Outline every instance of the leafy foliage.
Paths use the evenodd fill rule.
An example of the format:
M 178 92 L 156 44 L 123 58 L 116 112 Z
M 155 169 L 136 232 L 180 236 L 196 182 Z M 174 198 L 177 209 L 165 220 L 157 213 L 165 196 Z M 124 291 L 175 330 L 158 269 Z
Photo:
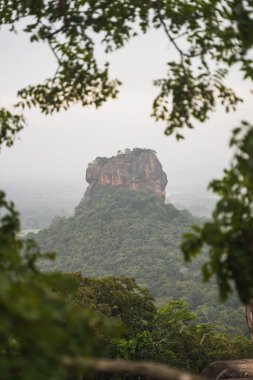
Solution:
M 223 333 L 217 333 L 211 323 L 201 323 L 196 314 L 189 310 L 188 304 L 184 300 L 171 301 L 159 309 L 154 306 L 153 300 L 147 289 L 141 287 L 132 279 L 124 276 L 118 277 L 108 277 L 97 279 L 85 278 L 79 273 L 71 273 L 69 277 L 74 278 L 79 289 L 77 296 L 70 299 L 82 307 L 91 309 L 100 315 L 108 317 L 113 321 L 117 320 L 123 323 L 127 329 L 122 337 L 118 340 L 113 342 L 109 339 L 103 339 L 103 343 L 106 348 L 107 353 L 111 358 L 133 360 L 141 360 L 164 363 L 170 366 L 192 371 L 199 372 L 212 361 L 219 359 L 237 359 L 253 356 L 253 347 L 249 340 L 242 336 L 232 337 Z
M 63 0 L 55 1 L 45 0 L 27 1 L 1 0 L 0 5 L 0 25 L 9 25 L 11 31 L 15 31 L 20 22 L 24 31 L 29 34 L 31 42 L 47 42 L 56 59 L 57 69 L 54 75 L 41 84 L 28 86 L 18 92 L 19 99 L 18 106 L 25 107 L 38 106 L 44 114 L 66 109 L 78 101 L 84 106 L 91 105 L 100 106 L 109 98 L 116 98 L 120 80 L 109 78 L 109 64 L 99 67 L 95 54 L 95 41 L 101 44 L 107 53 L 123 47 L 136 35 L 143 34 L 154 28 L 163 31 L 179 57 L 175 60 L 168 62 L 168 77 L 153 82 L 161 89 L 153 105 L 153 116 L 158 120 L 164 120 L 167 124 L 166 134 L 176 133 L 178 139 L 183 138 L 180 129 L 185 126 L 192 128 L 194 120 L 204 122 L 219 101 L 227 111 L 235 108 L 240 99 L 225 83 L 225 78 L 231 67 L 239 64 L 245 78 L 253 78 L 252 58 L 249 53 L 253 43 L 252 32 L 252 0 L 230 0 L 223 1 L 213 0 L 190 1 L 176 0 L 171 1 L 159 0 L 116 0 L 112 2 L 105 0 Z
M 72 271 L 81 270 L 84 275 L 91 276 L 100 276 L 125 274 L 133 277 L 149 286 L 152 292 L 156 295 L 162 296 L 164 291 L 163 287 L 175 271 L 179 272 L 181 262 L 178 247 L 182 231 L 186 232 L 191 223 L 197 220 L 187 212 L 180 212 L 171 205 L 164 205 L 150 192 L 133 191 L 108 185 L 104 185 L 102 189 L 94 194 L 91 203 L 84 199 L 76 209 L 75 215 L 70 218 L 57 218 L 50 227 L 33 236 L 45 250 L 53 250 L 57 252 L 57 257 L 54 263 L 44 269 L 60 269 L 64 271 Z M 151 272 L 150 268 L 155 264 L 156 270 Z
M 43 270 L 81 271 L 84 276 L 100 277 L 124 275 L 134 277 L 140 284 L 148 287 L 160 305 L 166 303 L 169 298 L 177 299 L 182 298 L 187 299 L 192 309 L 199 310 L 199 314 L 204 322 L 215 322 L 218 330 L 224 331 L 224 322 L 227 326 L 227 331 L 235 333 L 247 333 L 244 323 L 243 312 L 236 298 L 232 297 L 227 306 L 221 306 L 218 300 L 216 286 L 213 282 L 210 286 L 202 286 L 200 268 L 206 257 L 201 257 L 190 266 L 186 266 L 179 249 L 182 234 L 187 232 L 192 224 L 202 222 L 185 211 L 179 211 L 171 205 L 162 203 L 153 195 L 148 192 L 132 191 L 107 185 L 99 192 L 94 193 L 91 201 L 84 198 L 76 209 L 75 215 L 69 219 L 57 218 L 48 228 L 30 236 L 36 239 L 44 250 L 54 250 L 57 254 L 56 260 L 51 264 L 42 263 Z
M 53 289 L 59 289 L 74 293 L 75 289 L 71 281 L 66 281 L 65 276 L 58 274 L 43 274 L 38 271 L 37 264 L 38 258 L 45 259 L 34 242 L 29 240 L 25 242 L 17 239 L 16 235 L 19 230 L 19 223 L 18 216 L 12 204 L 6 201 L 4 194 L 0 192 L 0 235 L 1 257 L 0 265 L 1 269 L 0 277 L 1 281 L 0 304 L 1 313 L 0 318 L 0 358 L 1 378 L 8 379 L 26 380 L 33 379 L 47 379 L 61 380 L 73 374 L 82 374 L 84 369 L 72 364 L 73 359 L 79 356 L 84 359 L 93 356 L 100 356 L 103 351 L 98 339 L 98 334 L 112 336 L 117 333 L 116 326 L 88 310 L 83 309 L 67 300 Z
M 189 310 L 185 301 L 171 301 L 157 311 L 152 329 L 137 333 L 132 339 L 124 339 L 120 340 L 119 345 L 120 355 L 127 359 L 158 361 L 168 364 L 170 366 L 190 371 L 199 372 L 211 362 L 216 360 L 229 359 L 236 359 L 248 357 L 252 357 L 253 353 L 253 348 L 251 343 L 244 337 L 231 338 L 223 333 L 216 333 L 211 324 L 201 324 L 198 320 L 197 315 Z
M 1 0 L 0 5 L 0 25 L 8 24 L 13 32 L 20 21 L 25 22 L 24 31 L 30 34 L 31 41 L 47 41 L 55 57 L 58 67 L 53 77 L 36 86 L 29 86 L 17 92 L 20 98 L 17 107 L 28 107 L 37 106 L 46 114 L 68 108 L 73 103 L 100 106 L 109 98 L 116 98 L 120 81 L 109 79 L 109 67 L 107 63 L 100 69 L 94 54 L 95 45 L 93 35 L 99 35 L 107 52 L 121 47 L 138 33 L 145 33 L 152 27 L 163 30 L 178 53 L 178 61 L 169 62 L 168 77 L 154 82 L 161 90 L 153 105 L 153 117 L 168 122 L 166 134 L 175 132 L 178 139 L 183 136 L 177 131 L 185 125 L 192 129 L 194 120 L 205 121 L 219 100 L 227 111 L 235 108 L 240 99 L 231 89 L 226 87 L 224 79 L 230 67 L 240 64 L 240 69 L 246 78 L 253 79 L 252 60 L 249 53 L 253 43 L 252 30 L 252 0 L 162 1 L 118 0 L 113 2 L 88 0 L 30 1 Z M 99 354 L 98 334 L 112 333 L 111 324 L 67 300 L 53 289 L 66 286 L 59 275 L 39 273 L 36 263 L 38 258 L 43 258 L 36 244 L 29 240 L 24 243 L 16 238 L 19 227 L 18 216 L 12 204 L 6 202 L 4 194 L 0 192 L 0 205 L 1 289 L 0 294 L 1 376 L 6 379 L 61 379 L 73 374 L 81 374 L 75 364 L 75 358 Z M 223 180 L 213 182 L 211 188 L 222 196 L 213 215 L 213 221 L 195 229 L 195 233 L 188 236 L 182 247 L 187 259 L 197 254 L 205 244 L 209 247 L 210 260 L 204 267 L 205 279 L 217 273 L 221 294 L 225 298 L 231 290 L 231 283 L 233 279 L 241 299 L 246 302 L 252 298 L 252 128 L 238 141 L 239 130 L 235 131 L 231 144 L 238 147 L 231 170 L 226 171 Z M 185 342 L 197 343 L 196 339 L 203 335 L 199 344 L 207 343 L 206 326 L 194 325 L 194 317 L 181 303 L 163 308 L 156 317 L 160 331 L 144 331 L 122 346 L 136 356 L 148 357 L 150 350 L 164 349 L 163 339 L 169 339 L 166 348 L 166 362 L 197 370 L 203 366 L 205 356 L 218 347 L 219 359 L 229 344 L 234 354 L 236 346 L 223 336 L 212 335 L 209 348 L 199 356 L 199 352 L 190 351 Z M 155 237 L 153 227 L 146 218 L 146 202 L 128 197 L 128 204 L 137 210 L 130 227 L 139 241 L 132 259 L 146 254 L 147 248 L 140 246 L 146 240 L 153 252 Z M 191 217 L 179 213 L 169 205 L 160 212 L 153 201 L 149 203 L 153 220 L 158 228 L 169 222 L 169 227 L 160 229 L 176 236 L 177 231 L 170 222 L 185 223 L 185 228 Z M 15 134 L 25 126 L 23 117 L 0 108 L 0 144 L 12 145 Z M 66 232 L 63 236 L 63 255 L 68 256 L 69 238 L 66 221 L 58 221 L 52 231 Z M 93 217 L 88 209 L 84 218 L 79 208 L 71 222 L 74 226 L 89 225 L 87 217 Z M 99 204 L 96 210 L 106 221 L 113 220 L 114 210 Z M 128 220 L 117 225 L 111 245 L 118 250 L 121 246 L 118 232 L 127 226 Z M 159 239 L 163 248 L 154 259 L 161 261 L 168 243 L 166 235 L 160 234 Z M 252 355 L 252 349 L 240 339 L 240 348 L 246 348 L 242 355 Z M 122 255 L 118 263 L 109 262 L 110 269 L 125 263 L 126 256 Z M 95 240 L 86 235 L 83 241 L 86 247 L 91 248 Z M 145 224 L 135 224 L 138 212 Z M 74 237 L 77 241 L 81 234 L 78 229 Z M 161 278 L 168 277 L 168 273 L 160 272 Z M 103 235 L 103 228 L 101 224 L 97 230 Z M 54 234 L 48 244 L 54 243 Z M 131 238 L 126 244 L 131 248 Z M 99 254 L 105 248 L 101 244 Z
M 212 325 L 205 323 L 200 324 L 196 314 L 190 311 L 185 301 L 172 301 L 158 311 L 156 319 L 156 330 L 154 334 L 155 341 L 158 342 L 158 356 L 162 355 L 164 361 L 173 366 L 190 370 L 199 371 L 203 369 L 208 363 L 217 360 L 228 359 L 237 359 L 241 357 L 252 357 L 253 352 L 251 344 L 246 338 L 242 337 L 231 338 L 223 333 L 216 333 Z M 171 359 L 167 362 L 166 357 Z
M 25 124 L 25 120 L 23 116 L 21 115 L 16 114 L 12 114 L 11 112 L 4 108 L 0 108 L 0 147 L 5 144 L 5 145 L 9 147 L 13 145 L 16 134 L 24 128 Z
M 212 220 L 204 224 L 204 226 L 195 226 L 193 232 L 185 235 L 182 247 L 186 259 L 189 260 L 199 254 L 204 245 L 208 247 L 209 260 L 203 266 L 204 280 L 209 280 L 212 275 L 216 275 L 221 296 L 224 300 L 232 290 L 232 283 L 234 283 L 240 298 L 245 303 L 249 302 L 253 296 L 252 280 L 253 272 L 253 169 L 253 130 L 251 125 L 244 123 L 243 126 L 234 130 L 230 145 L 236 150 L 230 168 L 224 171 L 224 177 L 220 180 L 215 180 L 211 182 L 210 187 L 220 198 L 213 213 Z
M 148 329 L 151 328 L 156 310 L 154 304 L 154 300 L 150 292 L 145 288 L 139 286 L 134 279 L 126 276 L 114 277 L 111 276 L 100 279 L 89 278 L 85 278 L 79 273 L 73 273 L 71 275 L 77 283 L 79 291 L 77 296 L 74 300 L 78 305 L 87 307 L 111 320 L 120 320 L 127 328 L 126 332 L 128 337 Z

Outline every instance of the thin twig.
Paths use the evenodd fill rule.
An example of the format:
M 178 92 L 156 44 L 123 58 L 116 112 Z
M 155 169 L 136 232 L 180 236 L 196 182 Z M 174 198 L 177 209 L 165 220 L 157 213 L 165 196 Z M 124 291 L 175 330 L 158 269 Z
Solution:
M 55 51 L 55 50 L 52 45 L 51 41 L 48 39 L 48 43 L 50 48 L 58 62 L 59 65 L 61 65 L 61 61 L 56 52 Z
M 65 29 L 65 25 L 62 26 L 56 30 L 55 30 L 47 35 L 46 38 L 49 39 L 52 37 Z
M 202 345 L 204 341 L 207 334 L 205 333 L 204 333 L 202 338 L 200 342 L 200 345 Z
M 168 29 L 166 24 L 161 13 L 161 9 L 160 9 L 158 1 L 155 2 L 158 15 L 160 21 L 166 34 L 170 41 L 178 52 L 180 54 L 182 66 L 184 64 L 184 60 L 185 56 L 189 56 L 185 53 L 184 53 L 175 41 L 175 40 L 171 35 L 169 29 Z

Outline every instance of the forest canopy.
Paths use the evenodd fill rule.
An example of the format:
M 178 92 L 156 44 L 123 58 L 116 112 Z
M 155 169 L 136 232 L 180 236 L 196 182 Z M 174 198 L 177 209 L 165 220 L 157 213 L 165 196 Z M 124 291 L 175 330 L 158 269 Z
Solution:
M 253 38 L 252 31 L 252 17 L 253 5 L 251 0 L 209 0 L 191 1 L 176 0 L 122 1 L 64 0 L 54 1 L 0 0 L 0 26 L 7 25 L 13 33 L 23 23 L 25 32 L 29 34 L 31 42 L 42 41 L 47 43 L 56 59 L 58 67 L 54 76 L 37 85 L 30 85 L 18 91 L 18 102 L 13 113 L 2 107 L 0 111 L 0 145 L 11 146 L 17 133 L 24 127 L 25 121 L 22 108 L 38 107 L 46 115 L 69 107 L 78 102 L 85 106 L 90 105 L 101 106 L 107 99 L 117 97 L 121 81 L 109 78 L 109 64 L 99 67 L 94 54 L 94 41 L 91 35 L 98 35 L 106 51 L 121 48 L 138 33 L 145 33 L 151 28 L 162 29 L 178 55 L 177 60 L 168 62 L 168 75 L 153 82 L 158 88 L 158 94 L 153 104 L 153 115 L 156 120 L 164 120 L 167 135 L 174 133 L 178 139 L 182 138 L 181 129 L 185 126 L 192 128 L 196 121 L 204 122 L 220 102 L 228 112 L 242 100 L 225 83 L 225 78 L 232 67 L 236 66 L 245 78 L 253 80 L 252 51 Z M 98 330 L 105 337 L 118 330 L 88 310 L 83 309 L 53 290 L 55 285 L 55 275 L 40 273 L 36 263 L 41 256 L 40 250 L 33 241 L 21 242 L 16 236 L 19 230 L 18 215 L 13 205 L 7 201 L 1 191 L 0 204 L 1 290 L 0 294 L 1 314 L 1 375 L 6 379 L 12 379 L 15 372 L 15 379 L 60 379 L 75 374 L 82 375 L 85 366 L 82 360 L 77 361 L 76 357 L 86 358 L 100 354 L 100 343 L 97 339 Z M 230 290 L 230 282 L 234 280 L 241 299 L 248 303 L 252 298 L 251 268 L 247 271 L 246 282 L 242 273 L 245 263 L 251 265 L 252 243 L 252 127 L 248 124 L 242 136 L 235 131 L 231 145 L 238 147 L 234 160 L 221 181 L 213 182 L 212 187 L 220 196 L 212 221 L 201 229 L 195 229 L 193 234 L 187 236 L 188 243 L 184 242 L 184 251 L 188 259 L 198 253 L 204 244 L 210 247 L 210 260 L 204 268 L 207 280 L 213 274 L 217 274 L 222 295 L 227 296 Z M 224 254 L 226 259 L 220 270 L 218 265 Z M 242 250 L 238 249 L 239 242 L 245 242 Z M 166 326 L 167 321 L 161 318 L 161 324 Z M 63 284 L 57 274 L 57 284 Z M 192 332 L 192 325 L 185 330 Z M 161 313 L 166 315 L 166 308 Z
M 81 271 L 84 276 L 100 277 L 125 275 L 134 277 L 139 284 L 147 286 L 156 300 L 156 304 L 164 304 L 170 299 L 176 299 L 183 298 L 188 301 L 189 307 L 197 312 L 202 321 L 214 323 L 217 331 L 225 331 L 236 334 L 247 334 L 242 308 L 234 294 L 226 305 L 222 305 L 218 298 L 218 289 L 214 281 L 208 285 L 202 285 L 201 267 L 207 258 L 206 254 L 200 257 L 190 265 L 185 264 L 179 248 L 182 234 L 186 233 L 193 224 L 203 225 L 203 220 L 192 215 L 187 211 L 179 211 L 172 205 L 163 203 L 153 194 L 147 191 L 135 191 L 116 186 L 104 185 L 93 194 L 90 202 L 81 201 L 74 215 L 69 218 L 58 218 L 47 228 L 29 236 L 37 241 L 43 251 L 53 251 L 57 254 L 55 262 L 42 262 L 42 268 L 46 270 Z

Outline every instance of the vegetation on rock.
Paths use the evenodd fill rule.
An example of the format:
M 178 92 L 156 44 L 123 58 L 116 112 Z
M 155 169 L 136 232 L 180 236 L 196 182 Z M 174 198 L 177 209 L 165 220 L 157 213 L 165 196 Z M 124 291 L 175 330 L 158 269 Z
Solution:
M 217 289 L 215 283 L 210 286 L 203 286 L 200 268 L 206 256 L 202 257 L 188 267 L 183 261 L 179 248 L 182 234 L 189 230 L 190 226 L 194 223 L 201 223 L 201 220 L 193 216 L 189 212 L 177 210 L 173 205 L 161 203 L 152 193 L 125 189 L 108 185 L 101 188 L 93 197 L 90 203 L 81 203 L 72 218 L 57 218 L 49 228 L 41 231 L 36 235 L 29 235 L 36 239 L 42 249 L 56 252 L 57 256 L 55 261 L 49 265 L 42 263 L 43 270 L 82 271 L 83 276 L 96 277 L 125 275 L 133 277 L 141 284 L 147 286 L 155 297 L 158 304 L 164 304 L 169 299 L 187 299 L 191 308 L 197 310 L 203 322 L 215 322 L 218 330 L 247 334 L 242 309 L 236 297 L 232 297 L 226 306 L 220 304 L 217 295 Z

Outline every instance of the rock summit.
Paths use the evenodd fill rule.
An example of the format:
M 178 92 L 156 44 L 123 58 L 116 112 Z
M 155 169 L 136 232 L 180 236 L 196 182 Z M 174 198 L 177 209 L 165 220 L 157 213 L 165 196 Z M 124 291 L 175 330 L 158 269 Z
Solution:
M 86 179 L 89 184 L 85 194 L 86 199 L 91 198 L 96 191 L 100 190 L 104 185 L 118 186 L 137 191 L 140 190 L 145 190 L 154 193 L 163 202 L 165 198 L 165 188 L 167 184 L 167 174 L 162 170 L 162 166 L 156 155 L 156 152 L 150 149 L 146 149 L 134 148 L 133 150 L 127 149 L 123 152 L 119 151 L 117 155 L 109 158 L 103 157 L 97 157 L 88 167 L 86 173 Z

